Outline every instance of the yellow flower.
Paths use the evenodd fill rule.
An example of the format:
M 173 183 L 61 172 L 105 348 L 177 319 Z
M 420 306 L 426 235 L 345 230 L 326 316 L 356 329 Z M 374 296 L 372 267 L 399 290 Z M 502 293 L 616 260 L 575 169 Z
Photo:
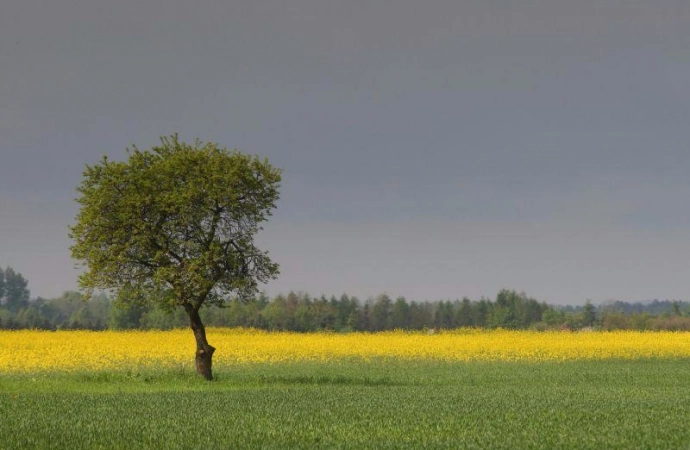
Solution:
M 250 329 L 211 328 L 207 331 L 209 342 L 218 348 L 213 361 L 216 366 L 226 366 L 241 363 L 323 361 L 354 358 L 364 360 L 383 358 L 454 361 L 555 361 L 616 358 L 630 359 L 690 357 L 690 332 L 644 332 L 628 331 L 575 333 L 463 329 L 432 334 L 400 331 L 350 334 L 269 332 Z M 195 347 L 191 330 L 166 331 L 27 331 L 0 331 L 0 373 L 66 371 L 137 370 L 147 368 L 168 368 L 192 367 Z

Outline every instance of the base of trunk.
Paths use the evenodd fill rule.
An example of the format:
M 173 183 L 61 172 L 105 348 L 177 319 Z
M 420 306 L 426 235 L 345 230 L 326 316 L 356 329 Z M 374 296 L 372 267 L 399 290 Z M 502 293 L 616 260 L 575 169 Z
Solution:
M 212 372 L 212 358 L 215 348 L 209 345 L 204 347 L 206 348 L 198 349 L 196 353 L 196 369 L 198 374 L 202 376 L 209 381 L 213 379 Z

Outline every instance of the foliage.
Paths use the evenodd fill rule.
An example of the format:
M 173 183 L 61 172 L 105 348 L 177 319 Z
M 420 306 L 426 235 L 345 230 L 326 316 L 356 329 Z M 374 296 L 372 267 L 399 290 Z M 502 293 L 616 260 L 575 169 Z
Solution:
M 385 327 L 378 327 L 372 313 L 378 302 L 388 297 L 382 295 L 365 301 L 346 295 L 314 298 L 305 293 L 290 292 L 287 296 L 279 295 L 271 299 L 262 294 L 246 301 L 232 299 L 223 308 L 213 307 L 203 309 L 200 313 L 204 323 L 216 327 L 245 327 L 279 331 L 305 332 L 327 330 L 340 332 L 403 329 L 408 330 L 453 329 L 460 327 L 509 328 L 514 329 L 557 330 L 564 328 L 575 330 L 585 327 L 584 308 L 572 312 L 537 302 L 522 294 L 512 293 L 506 297 L 513 299 L 503 306 L 489 299 L 428 302 L 411 302 L 401 296 L 385 307 L 377 307 L 378 319 Z M 13 314 L 0 306 L 0 329 L 33 328 L 54 330 L 59 329 L 168 329 L 186 327 L 189 321 L 183 310 L 170 313 L 144 300 L 109 298 L 104 293 L 87 300 L 77 292 L 67 292 L 55 299 L 38 298 L 30 302 L 27 307 Z M 679 302 L 681 316 L 671 315 L 672 308 L 658 316 L 645 311 L 641 313 L 627 313 L 598 307 L 592 328 L 608 330 L 626 329 L 635 330 L 690 330 L 690 316 L 685 312 L 689 303 Z
M 585 327 L 591 327 L 595 325 L 596 319 L 596 307 L 592 304 L 590 300 L 587 300 L 583 308 L 582 317 L 582 322 Z
M 16 272 L 13 268 L 8 266 L 4 271 L 0 268 L 0 305 L 3 305 L 11 313 L 17 313 L 20 309 L 25 308 L 28 304 L 30 296 L 30 292 L 28 288 L 28 282 L 20 273 Z
M 211 143 L 196 142 L 192 145 L 181 142 L 174 136 L 161 138 L 161 145 L 147 152 L 134 147 L 126 162 L 116 162 L 104 157 L 100 163 L 86 168 L 83 181 L 78 188 L 80 209 L 70 235 L 75 242 L 71 249 L 74 258 L 84 263 L 87 270 L 79 277 L 80 285 L 89 292 L 94 289 L 114 289 L 128 299 L 149 299 L 168 309 L 188 305 L 198 309 L 203 303 L 220 305 L 226 301 L 228 293 L 237 293 L 244 298 L 253 295 L 259 282 L 265 282 L 277 274 L 278 266 L 254 245 L 253 237 L 260 229 L 260 224 L 269 216 L 277 201 L 280 172 L 264 160 L 237 152 L 230 152 Z
M 223 307 L 211 307 L 199 311 L 204 323 L 217 327 L 244 327 L 270 330 L 307 332 L 325 330 L 342 332 L 362 331 L 450 329 L 470 327 L 551 330 L 590 328 L 608 330 L 690 330 L 690 303 L 677 301 L 653 301 L 645 304 L 618 302 L 595 306 L 590 302 L 578 307 L 554 307 L 512 290 L 501 290 L 494 301 L 485 298 L 430 302 L 409 301 L 402 296 L 393 300 L 385 294 L 362 301 L 349 295 L 312 297 L 303 292 L 278 295 L 272 299 L 262 293 L 245 301 L 235 298 L 227 301 Z M 0 304 L 0 329 L 36 328 L 41 329 L 114 329 L 170 329 L 188 326 L 188 317 L 179 309 L 172 313 L 141 296 L 134 296 L 122 290 L 117 297 L 111 298 L 102 293 L 89 299 L 76 292 L 65 292 L 61 297 L 50 299 L 36 298 L 13 313 Z

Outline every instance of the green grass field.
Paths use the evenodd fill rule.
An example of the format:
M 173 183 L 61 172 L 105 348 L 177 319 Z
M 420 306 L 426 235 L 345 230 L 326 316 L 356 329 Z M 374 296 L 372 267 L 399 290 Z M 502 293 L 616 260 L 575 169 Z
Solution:
M 690 449 L 690 360 L 599 361 L 556 363 L 509 363 L 341 362 L 238 366 L 218 372 L 216 381 L 209 383 L 183 372 L 0 375 L 0 449 L 131 449 L 146 448 L 187 449 L 262 448 L 267 449 L 330 448 L 423 448 L 636 449 Z

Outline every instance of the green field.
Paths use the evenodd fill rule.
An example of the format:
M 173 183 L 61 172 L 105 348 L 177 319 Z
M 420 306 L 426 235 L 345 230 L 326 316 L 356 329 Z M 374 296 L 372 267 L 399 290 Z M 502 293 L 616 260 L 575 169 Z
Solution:
M 681 360 L 603 361 L 552 363 L 437 363 L 391 361 L 245 365 L 219 371 L 215 382 L 205 382 L 186 372 L 144 373 L 85 373 L 64 375 L 0 375 L 0 449 L 98 448 L 109 449 L 164 448 L 169 449 L 284 448 L 414 448 L 469 448 L 690 449 L 690 360 Z

